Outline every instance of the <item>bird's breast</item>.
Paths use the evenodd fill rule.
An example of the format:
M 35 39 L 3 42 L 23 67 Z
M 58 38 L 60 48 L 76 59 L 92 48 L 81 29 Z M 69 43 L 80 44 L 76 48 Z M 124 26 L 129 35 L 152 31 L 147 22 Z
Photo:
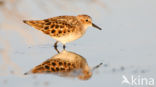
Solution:
M 72 32 L 74 33 L 70 33 L 60 37 L 52 37 L 55 39 L 59 41 L 64 44 L 65 44 L 72 41 L 76 40 L 83 36 L 83 33 L 79 32 Z

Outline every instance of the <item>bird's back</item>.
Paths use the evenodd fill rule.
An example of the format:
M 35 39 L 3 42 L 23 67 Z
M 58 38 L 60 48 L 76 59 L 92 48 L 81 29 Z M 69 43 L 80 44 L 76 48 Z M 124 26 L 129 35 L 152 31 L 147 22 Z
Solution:
M 77 30 L 75 29 L 80 29 L 75 27 L 80 27 L 80 24 L 76 17 L 77 16 L 57 16 L 59 17 L 55 17 L 43 20 L 24 20 L 24 24 L 25 23 L 39 30 L 40 30 L 46 34 L 47 34 L 53 37 L 58 37 L 65 36 L 65 35 L 73 32 Z

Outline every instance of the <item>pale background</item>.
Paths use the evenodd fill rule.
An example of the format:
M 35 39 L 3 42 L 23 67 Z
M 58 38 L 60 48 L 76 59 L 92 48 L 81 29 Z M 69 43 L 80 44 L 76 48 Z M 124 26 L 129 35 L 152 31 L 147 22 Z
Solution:
M 130 86 L 121 84 L 123 74 L 129 77 L 132 75 L 139 75 L 142 77 L 149 77 L 156 78 L 156 71 L 155 67 L 156 55 L 156 1 L 154 0 L 0 0 L 0 87 L 96 87 L 94 86 L 102 87 L 132 87 Z M 22 20 L 27 19 L 43 19 L 56 16 L 63 15 L 76 15 L 80 14 L 86 14 L 90 15 L 93 19 L 94 23 L 101 27 L 104 30 L 100 31 L 90 26 L 83 38 L 67 44 L 67 50 L 72 51 L 76 53 L 81 55 L 87 59 L 89 65 L 92 67 L 102 62 L 105 64 L 95 71 L 92 78 L 86 81 L 81 81 L 77 79 L 66 78 L 60 77 L 53 75 L 42 75 L 28 76 L 24 77 L 23 73 L 29 70 L 33 67 L 39 64 L 52 56 L 56 54 L 56 52 L 52 46 L 55 42 L 52 38 L 29 26 L 23 23 Z M 142 87 L 156 87 L 154 86 L 139 86 Z M 59 49 L 61 49 L 63 45 L 59 44 Z

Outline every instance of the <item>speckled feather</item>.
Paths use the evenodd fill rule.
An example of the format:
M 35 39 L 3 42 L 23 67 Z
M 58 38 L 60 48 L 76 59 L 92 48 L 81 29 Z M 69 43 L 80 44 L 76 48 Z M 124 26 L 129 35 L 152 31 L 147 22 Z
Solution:
M 93 25 L 92 20 L 90 16 L 86 15 L 78 15 L 76 16 L 59 16 L 43 20 L 24 20 L 23 22 L 37 29 L 50 36 L 59 42 L 60 42 L 64 45 L 69 42 L 73 41 L 80 38 L 81 37 L 85 34 L 86 30 L 89 26 L 92 26 L 97 28 L 101 30 L 101 28 L 100 28 L 94 24 Z
M 79 69 L 80 68 L 80 64 L 76 64 L 76 63 L 64 60 L 62 60 L 59 58 L 57 59 L 50 59 L 35 67 L 32 71 L 32 73 L 49 73 L 47 72 L 51 73 L 50 72 L 56 73 L 61 72 L 67 72 L 65 73 L 69 72 L 74 71 L 72 70 Z
M 81 29 L 79 28 L 74 28 L 76 27 L 80 25 L 80 24 L 75 16 L 57 16 L 59 17 L 55 17 L 43 20 L 35 20 L 37 21 L 33 20 L 28 20 L 30 21 L 25 20 L 24 22 L 39 30 L 40 30 L 46 34 L 47 34 L 53 37 L 60 37 L 66 35 L 75 31 L 78 31 L 74 29 Z
M 66 51 L 62 51 L 62 52 L 56 55 L 55 55 L 49 59 L 42 63 L 36 66 L 30 71 L 24 74 L 26 75 L 32 73 L 32 74 L 36 74 L 40 73 L 41 74 L 57 74 L 61 76 L 76 77 L 78 77 L 80 79 L 85 80 L 89 79 L 92 75 L 92 73 L 89 66 L 88 65 L 86 60 L 81 56 L 75 53 Z

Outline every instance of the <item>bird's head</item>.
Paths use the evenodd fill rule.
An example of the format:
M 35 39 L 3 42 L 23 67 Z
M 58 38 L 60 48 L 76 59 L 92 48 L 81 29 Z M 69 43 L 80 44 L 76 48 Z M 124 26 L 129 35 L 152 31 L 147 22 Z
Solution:
M 78 15 L 77 18 L 84 26 L 84 27 L 88 28 L 86 27 L 92 26 L 100 30 L 103 30 L 101 28 L 96 25 L 92 22 L 92 18 L 90 16 L 86 15 Z

